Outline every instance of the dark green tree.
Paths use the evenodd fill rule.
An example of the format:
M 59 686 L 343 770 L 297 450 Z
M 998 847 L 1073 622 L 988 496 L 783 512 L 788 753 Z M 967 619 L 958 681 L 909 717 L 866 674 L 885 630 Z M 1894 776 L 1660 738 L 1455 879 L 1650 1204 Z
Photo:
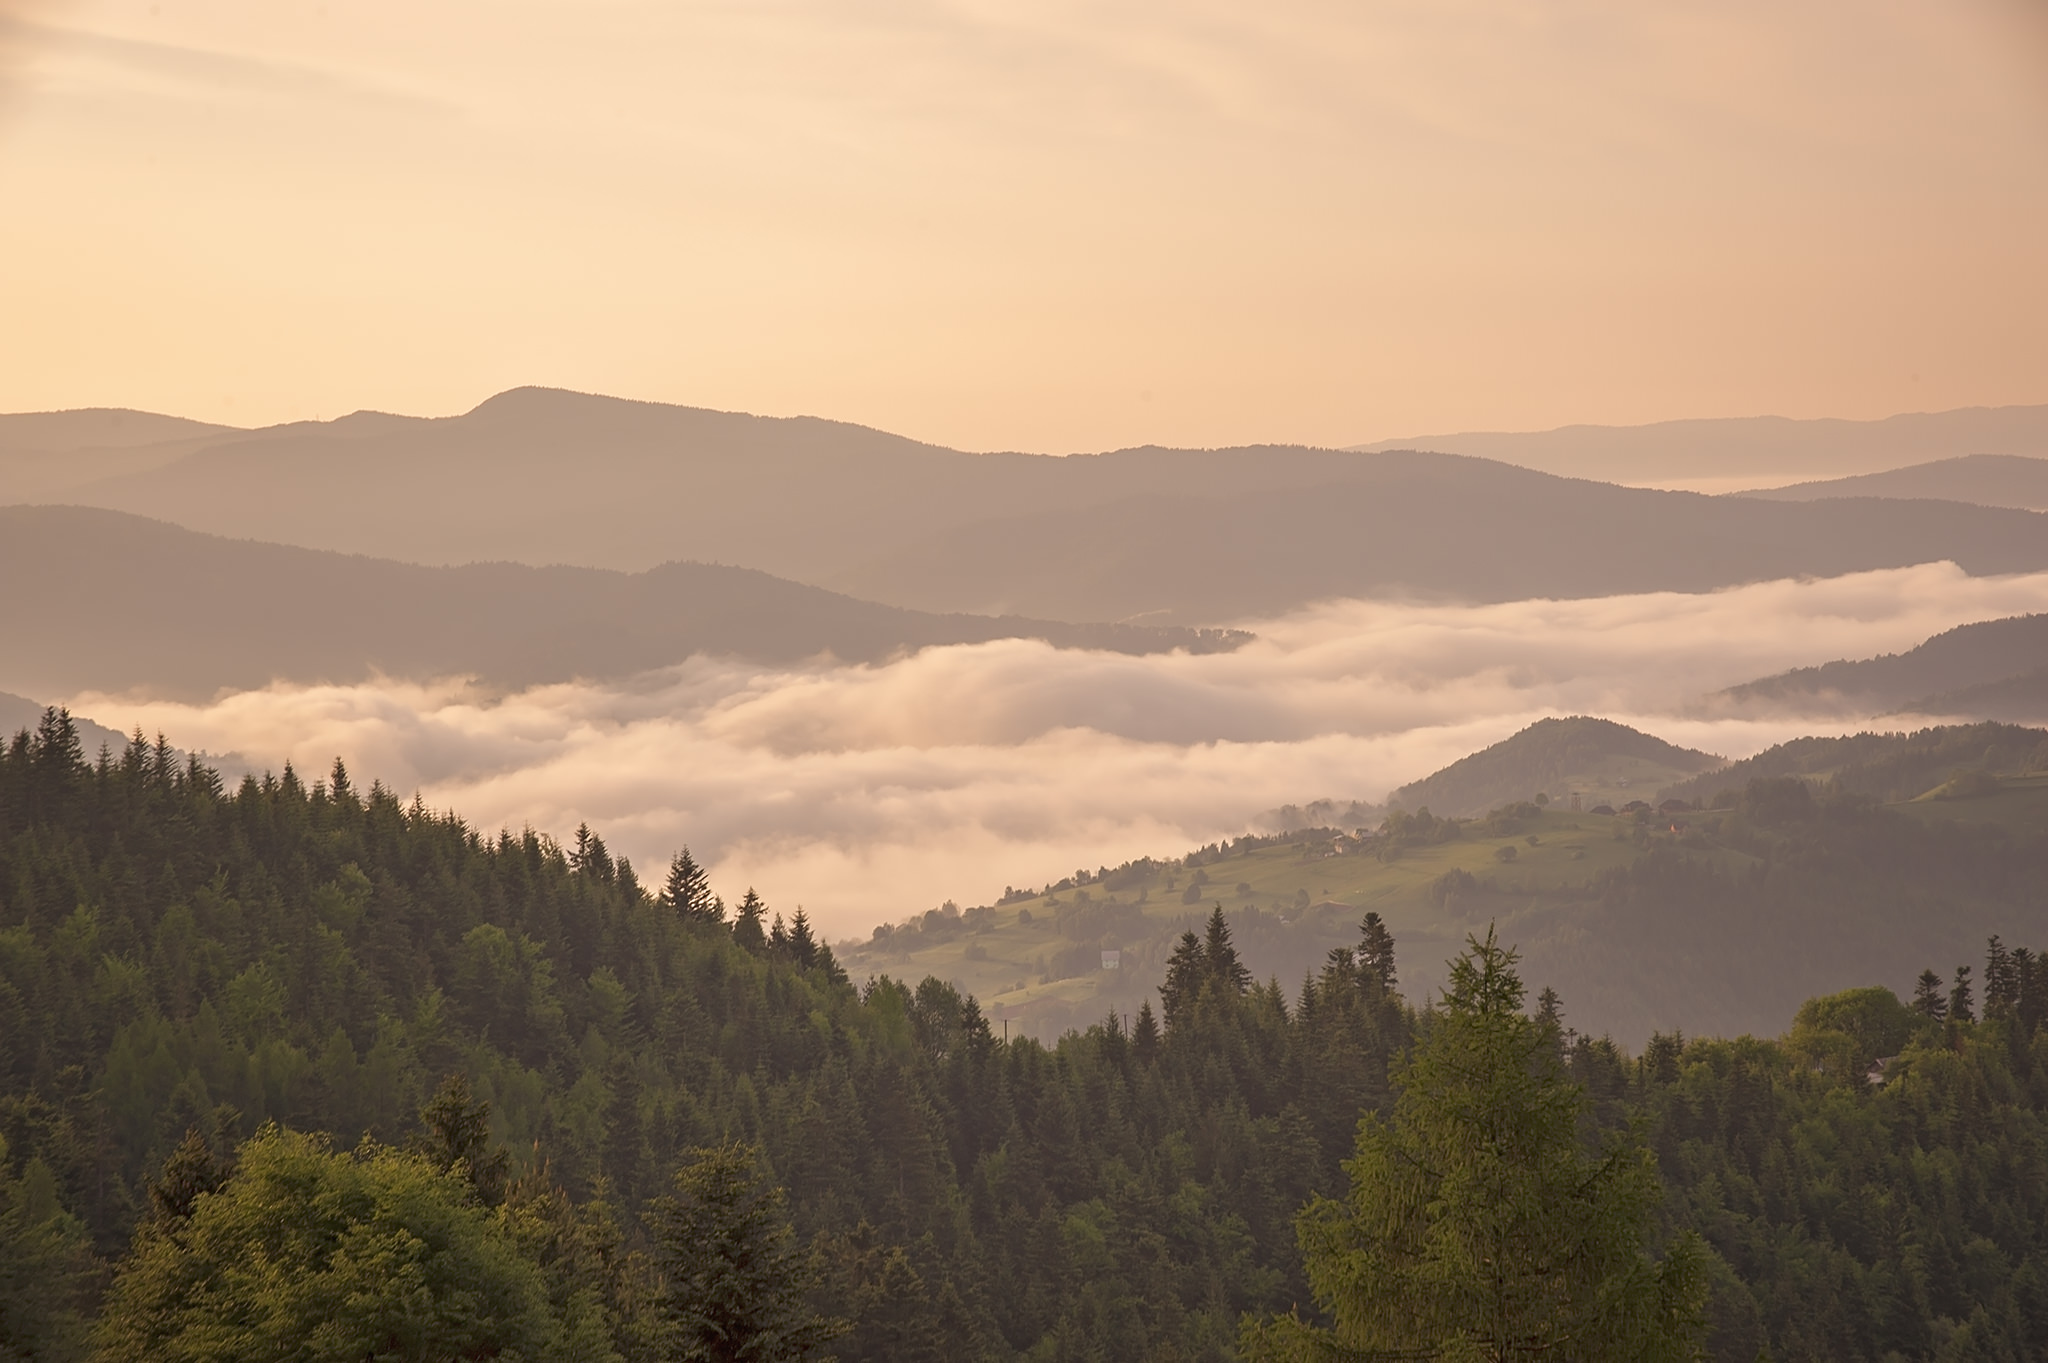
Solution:
M 1252 972 L 1241 961 L 1235 949 L 1230 928 L 1219 901 L 1207 921 L 1204 938 L 1204 957 L 1207 974 L 1232 993 L 1241 995 L 1249 989 L 1253 980 Z
M 503 1149 L 493 1149 L 490 1134 L 490 1104 L 474 1098 L 467 1077 L 459 1072 L 446 1076 L 431 1100 L 419 1110 L 421 1130 L 412 1147 L 440 1169 L 460 1173 L 483 1205 L 493 1206 L 502 1201 L 508 1169 L 508 1155 Z
M 1491 1362 L 1548 1358 L 1626 1363 L 1697 1358 L 1704 1329 L 1705 1251 L 1690 1233 L 1673 1242 L 1660 1262 L 1645 1249 L 1661 1190 L 1653 1156 L 1623 1135 L 1590 1153 L 1579 1134 L 1588 1099 L 1562 1070 L 1548 1027 L 1522 1013 L 1524 989 L 1510 952 L 1490 933 L 1453 962 L 1441 1011 L 1396 1080 L 1399 1094 L 1391 1121 L 1369 1114 L 1361 1121 L 1345 1199 L 1316 1198 L 1297 1221 L 1299 1238 L 1312 1293 L 1333 1322 L 1327 1327 L 1292 1316 L 1247 1321 L 1240 1343 L 1253 1360 L 1457 1359 Z
M 766 905 L 751 885 L 738 906 L 731 931 L 735 942 L 749 951 L 757 953 L 764 952 L 769 944 L 763 921 L 766 913 Z
M 674 856 L 658 902 L 688 924 L 707 926 L 723 921 L 724 906 L 711 891 L 707 872 L 694 859 L 686 846 Z
M 821 1277 L 816 1261 L 799 1250 L 785 1210 L 785 1194 L 762 1173 L 758 1148 L 730 1142 L 697 1149 L 674 1177 L 672 1195 L 658 1200 L 651 1211 L 661 1283 L 657 1307 L 663 1326 L 663 1357 L 683 1363 L 792 1363 L 809 1357 L 847 1329 L 845 1322 L 820 1316 L 806 1300 Z
M 1956 966 L 1953 986 L 1948 999 L 1948 1015 L 1950 1020 L 1957 1022 L 1975 1022 L 1975 1014 L 1973 998 L 1972 967 L 1966 964 Z
M 1948 1002 L 1944 992 L 1942 977 L 1930 968 L 1922 971 L 1918 978 L 1911 1006 L 1920 1013 L 1937 1022 L 1945 1019 L 1948 1011 Z

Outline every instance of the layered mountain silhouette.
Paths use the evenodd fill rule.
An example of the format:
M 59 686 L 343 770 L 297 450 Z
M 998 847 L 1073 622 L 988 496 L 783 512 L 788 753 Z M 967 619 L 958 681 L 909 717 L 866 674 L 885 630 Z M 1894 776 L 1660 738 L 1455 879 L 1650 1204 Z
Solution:
M 395 677 L 470 675 L 497 687 L 623 676 L 708 653 L 781 664 L 827 655 L 845 662 L 870 661 L 930 645 L 1030 636 L 1058 645 L 1136 652 L 1232 647 L 1244 637 L 1217 631 L 932 615 L 853 599 L 748 569 L 676 562 L 641 573 L 500 563 L 434 567 L 200 534 L 144 518 L 86 507 L 0 507 L 0 580 L 34 587 L 0 594 L 0 688 L 32 695 L 63 695 L 82 690 L 133 690 L 198 698 L 281 679 L 342 682 L 380 674 Z
M 1860 496 L 1906 499 L 1935 499 L 2040 511 L 2048 510 L 2048 459 L 2011 455 L 1976 454 L 1873 473 L 1746 492 L 1741 496 L 1784 501 L 1801 501 Z
M 1902 414 L 1876 421 L 1769 417 L 1678 420 L 1635 426 L 1573 425 L 1539 433 L 1477 432 L 1401 438 L 1352 447 L 1363 450 L 1418 448 L 1474 455 L 1567 475 L 1625 482 L 1658 482 L 1788 474 L 1809 477 L 1870 474 L 1904 465 L 1978 454 L 2048 456 L 2048 404 Z
M 2015 509 L 1864 498 L 1796 502 L 1698 496 L 1581 481 L 1460 454 L 1263 447 L 1214 450 L 1132 449 L 1096 455 L 967 454 L 836 421 L 750 416 L 521 388 L 457 417 L 426 419 L 368 413 L 253 432 L 172 432 L 164 441 L 115 449 L 80 446 L 70 465 L 48 449 L 66 418 L 95 440 L 106 414 L 44 416 L 30 456 L 0 450 L 0 500 L 75 503 L 145 515 L 202 531 L 429 564 L 505 561 L 639 572 L 675 560 L 734 564 L 895 606 L 939 613 L 1017 614 L 1058 621 L 1130 620 L 1209 624 L 1288 610 L 1325 597 L 1366 596 L 1487 601 L 1653 590 L 1701 590 L 1790 575 L 1828 575 L 1950 558 L 1975 574 L 2048 568 L 2048 516 Z M 2024 427 L 2032 409 L 2008 409 L 2007 423 Z
M 1730 688 L 1713 699 L 1735 707 L 1789 708 L 1810 713 L 1859 713 L 1888 712 L 1994 720 L 2023 721 L 2048 718 L 2048 614 L 2033 614 L 1965 625 L 1939 634 L 1908 651 L 1862 660 L 1841 660 L 1794 670 Z

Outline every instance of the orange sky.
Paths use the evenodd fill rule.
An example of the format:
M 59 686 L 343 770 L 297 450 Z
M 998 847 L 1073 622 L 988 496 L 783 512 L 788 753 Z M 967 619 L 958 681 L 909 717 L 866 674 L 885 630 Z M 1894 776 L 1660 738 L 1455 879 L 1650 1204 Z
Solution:
M 0 0 L 0 411 L 116 403 L 249 424 L 366 407 L 442 414 L 516 383 L 541 383 L 733 409 L 840 416 L 967 448 L 1083 449 L 1131 443 L 1348 442 L 1437 431 L 1764 413 L 1857 416 L 2048 398 L 2048 20 L 2040 0 L 1266 0 L 409 0 Z

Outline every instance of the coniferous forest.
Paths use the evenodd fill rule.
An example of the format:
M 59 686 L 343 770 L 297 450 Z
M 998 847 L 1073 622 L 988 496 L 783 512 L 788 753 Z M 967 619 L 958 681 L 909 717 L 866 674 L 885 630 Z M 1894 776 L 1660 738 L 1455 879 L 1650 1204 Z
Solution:
M 1639 1054 L 1570 1029 L 1569 1003 L 1518 979 L 1510 944 L 1474 940 L 1440 999 L 1404 998 L 1395 940 L 1374 916 L 1307 981 L 1256 981 L 1239 958 L 1222 908 L 1179 942 L 1152 1007 L 1043 1043 L 1002 1038 L 973 1000 L 940 981 L 851 980 L 800 913 L 786 921 L 749 890 L 729 909 L 686 855 L 646 880 L 587 829 L 572 844 L 482 831 L 335 769 L 312 782 L 289 770 L 232 788 L 161 741 L 87 758 L 67 717 L 54 711 L 0 755 L 0 1357 L 26 1359 L 532 1359 L 1155 1360 L 1410 1357 L 2038 1360 L 2048 1343 L 2048 957 L 1994 940 L 1980 963 L 1928 972 L 1910 1000 L 1875 986 L 1810 1001 L 1778 1039 L 1653 1037 Z M 1832 848 L 1882 843 L 1894 814 L 1845 794 L 1801 804 L 1761 781 L 1742 798 L 1778 863 L 1823 879 Z M 1985 881 L 2038 873 L 2042 844 L 1976 838 L 1946 850 Z M 1684 863 L 1658 851 L 1655 875 L 1683 879 Z

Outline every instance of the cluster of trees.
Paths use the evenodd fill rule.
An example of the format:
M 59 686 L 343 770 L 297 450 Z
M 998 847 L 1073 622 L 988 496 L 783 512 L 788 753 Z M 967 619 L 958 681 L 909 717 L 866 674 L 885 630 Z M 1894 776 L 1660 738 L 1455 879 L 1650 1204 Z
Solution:
M 1443 998 L 1419 1009 L 1399 995 L 1393 937 L 1376 918 L 1296 988 L 1252 980 L 1220 908 L 1172 951 L 1159 1001 L 1045 1044 L 996 1036 L 973 999 L 940 982 L 852 981 L 800 916 L 782 923 L 751 892 L 728 911 L 686 856 L 654 891 L 588 831 L 564 848 L 533 834 L 490 836 L 336 770 L 310 785 L 289 771 L 225 791 L 211 771 L 141 741 L 90 762 L 56 713 L 0 756 L 0 1357 L 539 1358 L 1134 1359 L 1508 1355 L 1588 1329 L 1643 1358 L 1689 1347 L 1700 1307 L 1711 1357 L 2030 1358 L 2048 1345 L 2048 1036 L 2004 947 L 1998 1007 L 1935 1017 L 1876 989 L 1814 1002 L 1778 1041 L 1654 1039 L 1641 1057 L 1569 1029 L 1555 993 L 1526 1008 L 1509 953 L 1475 943 Z M 1468 1330 L 1477 1302 L 1506 1333 Z

